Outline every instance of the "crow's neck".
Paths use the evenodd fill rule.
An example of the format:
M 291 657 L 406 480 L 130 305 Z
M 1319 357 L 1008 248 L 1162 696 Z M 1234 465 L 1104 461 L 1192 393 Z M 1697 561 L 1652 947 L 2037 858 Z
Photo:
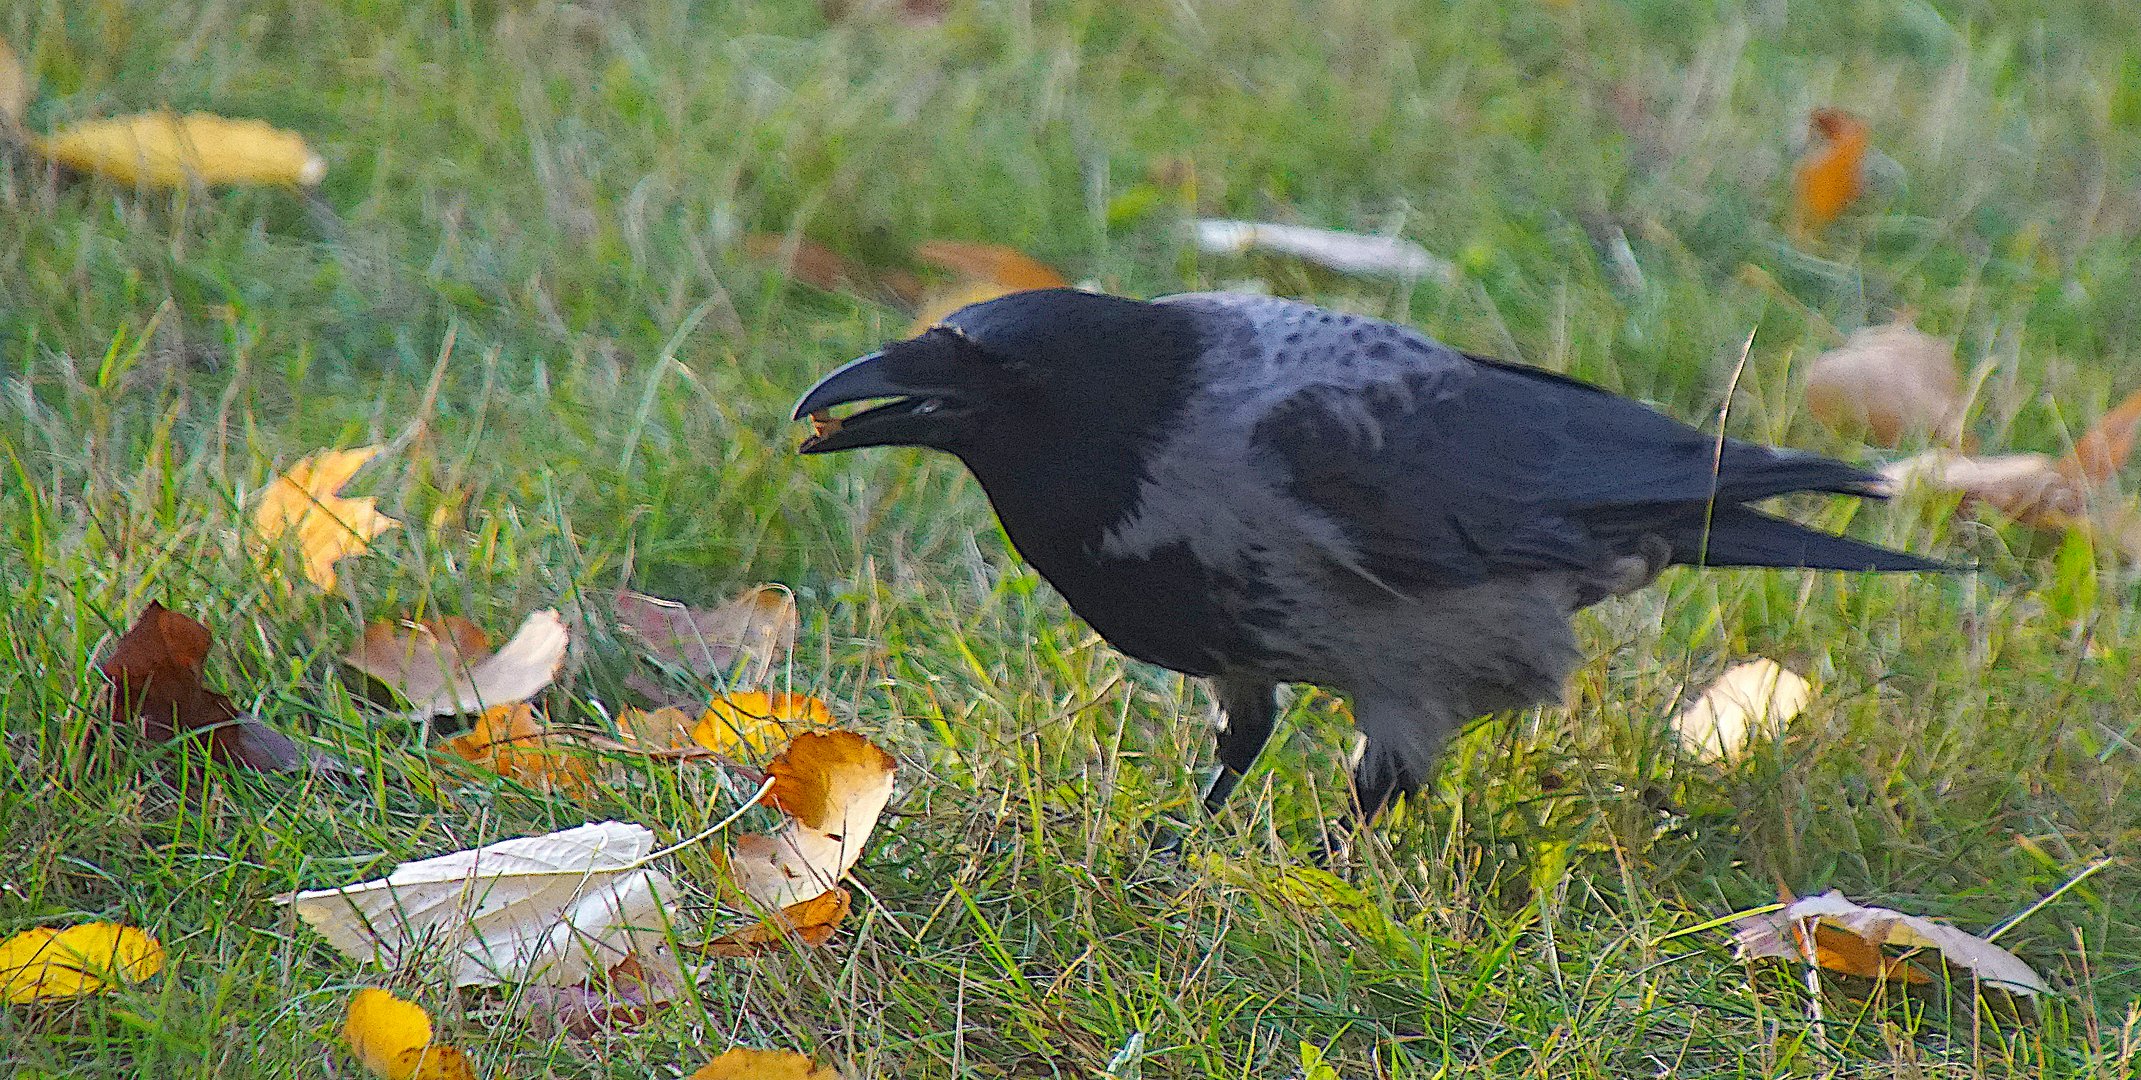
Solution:
M 1145 476 L 1145 457 L 1150 445 L 1143 437 L 1124 438 L 1112 432 L 1103 437 L 1067 437 L 1061 442 L 1039 438 L 1027 443 L 1014 455 L 969 456 L 965 463 L 979 481 L 1019 553 L 1053 578 L 1067 561 L 1092 559 L 1106 533 L 1134 507 Z

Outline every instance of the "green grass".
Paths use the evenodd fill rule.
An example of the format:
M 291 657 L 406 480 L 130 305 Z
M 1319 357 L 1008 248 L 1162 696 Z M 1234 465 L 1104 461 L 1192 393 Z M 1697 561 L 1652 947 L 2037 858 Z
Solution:
M 535 1036 L 492 998 L 399 980 L 488 1071 L 514 1077 L 682 1076 L 731 1043 L 803 1049 L 866 1077 L 1115 1076 L 1288 1077 L 1314 1043 L 1343 1076 L 2135 1076 L 2141 1054 L 2141 723 L 2132 707 L 2141 622 L 2131 570 L 2086 548 L 1916 505 L 1797 507 L 1831 527 L 1983 564 L 1954 580 L 1686 572 L 1582 621 L 1589 655 L 1564 706 L 1476 725 L 1452 750 L 1438 785 L 1341 869 L 1365 900 L 1294 903 L 1278 885 L 1344 797 L 1342 706 L 1304 693 L 1232 809 L 1173 862 L 1145 855 L 1149 820 L 1188 814 L 1209 749 L 1203 691 L 1109 652 L 1009 551 L 975 488 L 947 461 L 883 452 L 802 461 L 785 410 L 816 374 L 905 330 L 906 313 L 792 284 L 737 252 L 741 232 L 792 230 L 879 264 L 936 237 L 1008 242 L 1107 288 L 1144 296 L 1260 278 L 1276 290 L 1415 323 L 1456 344 L 1572 372 L 1713 424 L 1749 333 L 1728 429 L 1864 459 L 1801 413 L 1793 370 L 1844 332 L 1907 308 L 1989 370 L 1973 428 L 1989 446 L 2057 450 L 2141 374 L 2141 8 L 2101 3 L 1606 3 L 978 3 L 930 30 L 869 18 L 829 25 L 811 4 L 24 0 L 0 8 L 0 30 L 42 78 L 30 129 L 164 104 L 262 118 L 304 132 L 333 167 L 313 200 L 273 190 L 156 193 L 60 176 L 15 151 L 0 166 L 0 931 L 105 917 L 142 925 L 171 950 L 154 981 L 69 1006 L 0 1008 L 0 1059 L 18 1076 L 350 1077 L 335 1035 L 351 988 L 381 979 L 336 955 L 266 898 L 378 874 L 399 860 L 611 816 L 686 837 L 736 805 L 705 773 L 639 765 L 584 805 L 427 765 L 418 730 L 362 702 L 335 661 L 367 620 L 437 610 L 506 631 L 532 608 L 598 599 L 621 584 L 706 603 L 761 579 L 794 587 L 806 627 L 785 681 L 826 699 L 904 761 L 895 809 L 859 868 L 858 913 L 832 949 L 718 965 L 693 1001 L 593 1045 Z M 1791 973 L 1749 972 L 1699 923 L 1776 897 L 1831 888 L 1985 931 L 2104 859 L 2114 861 L 2000 938 L 2060 987 L 2021 1025 L 1942 1008 L 1813 1006 Z M 367 766 L 365 784 L 271 783 L 231 773 L 172 789 L 148 750 L 92 765 L 75 748 L 103 720 L 95 656 L 154 597 L 213 627 L 212 681 L 260 716 Z M 409 525 L 345 564 L 340 592 L 283 591 L 242 552 L 245 496 L 307 451 L 420 435 L 356 483 Z M 1180 217 L 1197 212 L 1399 232 L 1461 263 L 1461 282 L 1403 287 L 1185 251 Z M 1787 736 L 1726 769 L 1679 760 L 1664 722 L 1682 693 L 1750 654 L 1775 656 L 1823 685 Z M 1905 177 L 1813 244 L 1782 229 L 1792 133 L 1817 103 L 1861 112 Z M 619 643 L 596 618 L 578 675 L 544 700 L 553 717 L 617 705 Z M 674 860 L 703 903 L 716 874 L 704 848 Z M 1194 161 L 1194 191 L 1152 184 L 1156 161 Z M 1624 236 L 1640 279 L 1599 255 Z

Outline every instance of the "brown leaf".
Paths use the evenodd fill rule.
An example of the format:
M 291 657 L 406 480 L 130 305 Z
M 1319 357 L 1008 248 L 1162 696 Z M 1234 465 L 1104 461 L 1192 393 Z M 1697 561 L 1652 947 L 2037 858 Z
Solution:
M 1918 484 L 1962 494 L 1967 501 L 1983 502 L 2021 523 L 2048 529 L 2070 528 L 2087 510 L 2087 492 L 2061 468 L 2060 462 L 2046 455 L 2033 453 L 1975 457 L 1945 449 L 1926 452 L 1885 467 L 1881 473 L 1897 491 Z
M 201 680 L 212 637 L 205 626 L 152 601 L 98 667 L 112 684 L 111 717 L 114 728 L 138 731 L 150 742 L 159 745 L 180 737 L 206 736 L 211 761 L 269 772 L 291 771 L 312 760 L 326 765 L 329 760 L 306 753 L 285 735 L 240 712 L 226 697 L 206 688 Z
M 421 717 L 456 714 L 523 701 L 540 692 L 554 680 L 565 659 L 570 635 L 555 609 L 543 609 L 528 616 L 513 638 L 495 653 L 487 652 L 487 638 L 479 628 L 459 617 L 423 622 L 374 623 L 367 627 L 362 643 L 342 660 L 351 667 L 380 681 L 411 705 L 411 716 Z
M 1959 444 L 1965 407 L 1952 344 L 1921 332 L 1904 322 L 1858 330 L 1840 347 L 1818 356 L 1808 368 L 1804 385 L 1809 411 L 1826 426 L 1849 435 L 1864 435 L 1877 445 L 1896 446 L 1911 434 L 1930 435 L 1949 445 Z
M 1840 109 L 1818 107 L 1808 119 L 1811 142 L 1794 169 L 1793 186 L 1796 219 L 1801 228 L 1817 233 L 1828 226 L 1862 195 L 1865 187 L 1865 165 L 1871 131 L 1863 119 Z
M 848 890 L 835 888 L 813 898 L 784 908 L 756 924 L 714 939 L 707 944 L 706 950 L 710 955 L 733 958 L 755 956 L 773 951 L 791 938 L 808 947 L 822 947 L 829 941 L 852 907 Z
M 680 669 L 701 680 L 744 687 L 763 685 L 775 665 L 793 649 L 799 616 L 792 593 L 780 585 L 756 585 L 715 609 L 697 609 L 666 599 L 629 591 L 619 593 L 613 607 L 618 626 L 641 642 L 648 657 Z M 634 690 L 654 690 L 649 696 L 662 697 L 659 687 L 646 687 L 643 680 L 634 684 Z
M 603 973 L 578 984 L 560 987 L 539 985 L 522 986 L 518 992 L 520 1010 L 542 1037 L 561 1033 L 585 1040 L 601 1032 L 635 1031 L 674 996 L 676 987 L 664 976 L 647 971 L 634 952 Z

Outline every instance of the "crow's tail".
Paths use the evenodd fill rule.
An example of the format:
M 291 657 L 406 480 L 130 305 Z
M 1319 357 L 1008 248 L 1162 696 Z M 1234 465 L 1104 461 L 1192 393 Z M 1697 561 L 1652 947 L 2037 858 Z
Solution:
M 1699 518 L 1673 540 L 1673 562 L 1718 567 L 1780 567 L 1859 571 L 1958 571 L 1968 567 L 1937 561 L 1830 534 L 1742 506 L 1718 505 L 1706 523 Z

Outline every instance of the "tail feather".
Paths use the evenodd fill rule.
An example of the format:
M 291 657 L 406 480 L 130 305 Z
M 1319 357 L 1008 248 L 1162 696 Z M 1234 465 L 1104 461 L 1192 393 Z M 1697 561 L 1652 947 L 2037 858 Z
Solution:
M 1884 489 L 1879 475 L 1820 455 L 1733 441 L 1726 444 L 1718 472 L 1717 495 L 1719 503 L 1745 503 L 1794 492 L 1822 492 L 1867 497 L 1882 497 Z
M 1824 532 L 1742 506 L 1719 505 L 1706 523 L 1699 520 L 1673 542 L 1673 562 L 1714 567 L 1780 567 L 1858 571 L 1959 571 L 1967 567 L 1916 556 Z

